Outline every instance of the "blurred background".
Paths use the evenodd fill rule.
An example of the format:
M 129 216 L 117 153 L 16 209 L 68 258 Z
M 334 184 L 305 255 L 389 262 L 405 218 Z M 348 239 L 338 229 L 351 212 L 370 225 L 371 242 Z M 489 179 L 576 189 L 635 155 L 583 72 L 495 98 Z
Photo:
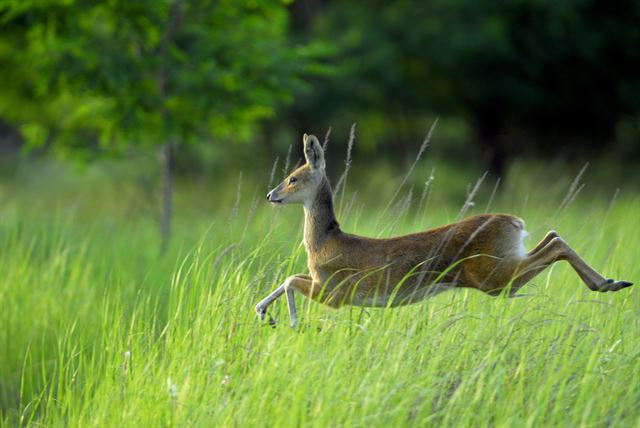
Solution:
M 302 0 L 298 1 L 124 0 L 1 0 L 0 5 L 0 107 L 1 201 L 20 201 L 44 208 L 82 204 L 74 195 L 99 194 L 85 204 L 99 214 L 105 197 L 124 202 L 123 212 L 154 217 L 167 241 L 174 211 L 186 211 L 186 204 L 175 203 L 176 186 L 209 202 L 191 207 L 206 210 L 259 196 L 302 158 L 301 135 L 306 131 L 328 140 L 328 170 L 335 183 L 348 162 L 355 161 L 353 189 L 360 183 L 367 191 L 405 173 L 416 157 L 430 128 L 438 120 L 411 187 L 440 178 L 444 195 L 462 202 L 472 183 L 486 171 L 485 188 L 500 190 L 520 179 L 526 188 L 548 186 L 563 177 L 574 177 L 588 161 L 587 175 L 608 198 L 619 187 L 635 189 L 640 179 L 640 0 L 606 2 L 591 0 L 548 1 L 532 0 L 492 1 L 465 0 L 377 1 Z M 100 193 L 101 183 L 112 193 Z
M 326 143 L 327 171 L 334 188 L 335 209 L 343 231 L 384 238 L 439 226 L 471 214 L 503 211 L 526 218 L 530 247 L 554 228 L 590 263 L 605 275 L 638 283 L 640 217 L 640 0 L 299 0 L 0 0 L 0 426 L 263 426 L 265 420 L 276 426 L 426 425 L 569 426 L 637 426 L 640 397 L 638 288 L 596 296 L 583 286 L 568 266 L 553 267 L 527 286 L 525 299 L 492 299 L 475 292 L 442 294 L 429 303 L 382 313 L 354 308 L 336 311 L 299 298 L 305 326 L 297 335 L 285 329 L 259 329 L 253 306 L 291 274 L 306 272 L 302 208 L 268 205 L 265 194 L 302 161 L 302 133 L 313 133 Z M 288 318 L 285 300 L 269 309 L 284 327 Z

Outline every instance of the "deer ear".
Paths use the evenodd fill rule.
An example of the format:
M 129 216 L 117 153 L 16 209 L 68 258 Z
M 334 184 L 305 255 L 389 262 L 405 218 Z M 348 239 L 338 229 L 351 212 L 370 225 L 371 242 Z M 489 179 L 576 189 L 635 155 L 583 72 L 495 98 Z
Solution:
M 324 151 L 317 138 L 313 135 L 307 135 L 306 132 L 303 136 L 304 152 L 305 157 L 308 164 L 314 169 L 324 170 L 325 166 Z

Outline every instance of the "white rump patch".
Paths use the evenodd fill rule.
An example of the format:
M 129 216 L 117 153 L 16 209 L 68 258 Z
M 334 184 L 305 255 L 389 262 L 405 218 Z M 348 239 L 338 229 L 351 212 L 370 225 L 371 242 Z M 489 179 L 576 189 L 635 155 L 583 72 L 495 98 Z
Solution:
M 529 233 L 525 230 L 523 228 L 520 232 L 519 241 L 517 248 L 517 256 L 520 258 L 524 258 L 526 257 L 528 252 L 524 244 L 525 239 L 529 236 Z

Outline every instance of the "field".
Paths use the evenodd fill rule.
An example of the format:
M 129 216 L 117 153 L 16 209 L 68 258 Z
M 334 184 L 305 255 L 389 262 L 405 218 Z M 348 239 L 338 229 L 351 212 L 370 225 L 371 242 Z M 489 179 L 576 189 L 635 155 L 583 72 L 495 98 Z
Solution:
M 0 180 L 0 419 L 2 426 L 99 427 L 224 426 L 523 426 L 640 426 L 640 290 L 637 285 L 614 294 L 590 292 L 566 263 L 558 263 L 525 286 L 522 298 L 490 297 L 471 290 L 448 292 L 422 303 L 398 309 L 326 308 L 297 296 L 302 323 L 297 331 L 290 328 L 284 299 L 269 310 L 279 323 L 275 329 L 258 321 L 252 306 L 290 274 L 305 272 L 301 207 L 270 207 L 264 201 L 271 165 L 259 165 L 261 174 L 221 178 L 184 179 L 177 182 L 172 246 L 160 255 L 155 208 L 157 204 L 127 168 L 102 164 L 83 169 L 44 161 L 38 165 L 14 165 L 11 176 Z M 403 175 L 355 163 L 344 193 L 336 196 L 339 220 L 346 231 L 379 237 L 407 233 L 453 221 L 462 213 L 509 211 L 526 219 L 532 247 L 549 229 L 556 229 L 584 258 L 608 277 L 639 282 L 640 196 L 635 188 L 608 188 L 587 172 L 572 185 L 579 168 L 566 175 L 534 165 L 515 165 L 503 190 L 494 196 L 487 184 L 465 205 L 466 185 L 478 178 L 441 165 L 427 188 L 423 187 L 433 164 L 417 168 L 402 187 Z

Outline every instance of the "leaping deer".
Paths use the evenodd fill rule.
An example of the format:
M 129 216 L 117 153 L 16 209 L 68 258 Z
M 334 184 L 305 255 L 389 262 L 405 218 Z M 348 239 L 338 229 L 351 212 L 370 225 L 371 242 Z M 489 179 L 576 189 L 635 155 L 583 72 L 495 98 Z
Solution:
M 448 289 L 459 287 L 473 288 L 494 296 L 506 289 L 511 295 L 550 265 L 565 259 L 592 291 L 616 291 L 631 286 L 631 282 L 606 279 L 584 261 L 555 231 L 551 231 L 530 251 L 526 251 L 523 240 L 527 234 L 524 229 L 524 221 L 518 217 L 502 214 L 476 215 L 455 223 L 418 233 L 386 239 L 375 239 L 348 234 L 341 230 L 334 213 L 331 187 L 325 172 L 324 150 L 315 136 L 304 134 L 303 139 L 306 162 L 266 195 L 273 204 L 301 203 L 305 209 L 304 242 L 308 258 L 309 275 L 298 274 L 289 277 L 276 289 L 256 305 L 255 309 L 261 320 L 265 319 L 269 305 L 286 293 L 292 328 L 297 326 L 297 315 L 294 292 L 298 291 L 306 297 L 334 308 L 347 304 L 368 307 L 391 307 L 415 303 Z

